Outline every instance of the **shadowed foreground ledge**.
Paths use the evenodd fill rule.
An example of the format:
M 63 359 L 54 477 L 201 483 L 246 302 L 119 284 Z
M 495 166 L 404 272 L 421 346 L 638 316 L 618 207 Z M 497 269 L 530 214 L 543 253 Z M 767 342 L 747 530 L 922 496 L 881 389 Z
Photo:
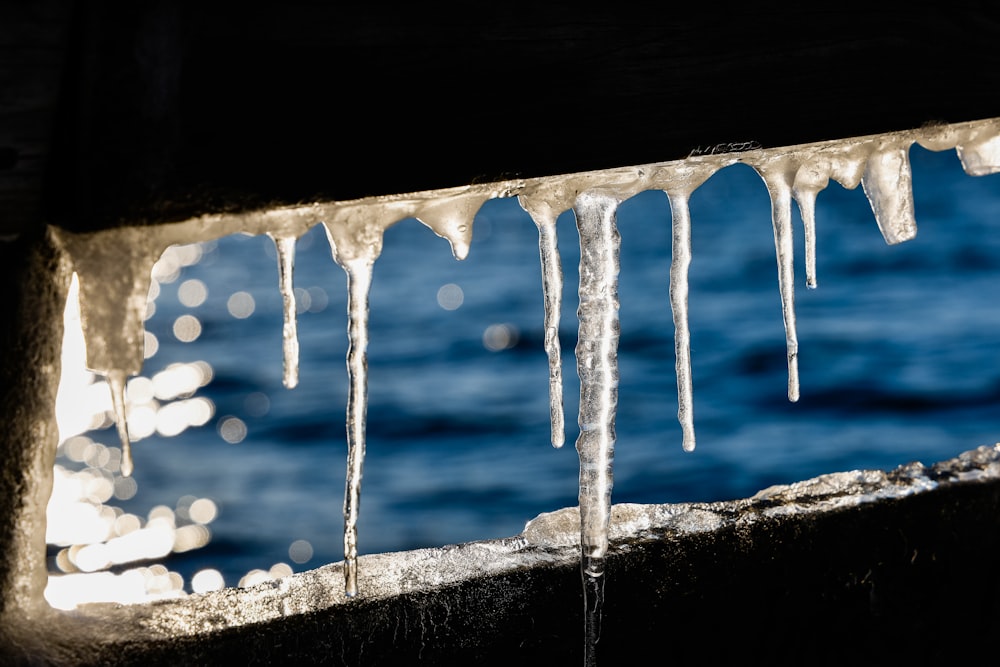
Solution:
M 615 505 L 600 655 L 607 665 L 648 658 L 651 641 L 663 658 L 697 664 L 729 659 L 767 660 L 771 664 L 924 663 L 975 657 L 1000 621 L 1000 583 L 994 570 L 1000 551 L 1000 444 L 930 466 L 915 463 L 890 472 L 856 471 L 830 474 L 788 486 L 771 487 L 744 501 L 666 505 Z M 538 516 L 516 537 L 361 558 L 361 598 L 346 600 L 340 562 L 254 587 L 136 606 L 94 605 L 8 636 L 8 660 L 77 665 L 312 664 L 348 665 L 427 664 L 574 664 L 582 658 L 582 603 L 579 578 L 579 521 L 576 507 Z

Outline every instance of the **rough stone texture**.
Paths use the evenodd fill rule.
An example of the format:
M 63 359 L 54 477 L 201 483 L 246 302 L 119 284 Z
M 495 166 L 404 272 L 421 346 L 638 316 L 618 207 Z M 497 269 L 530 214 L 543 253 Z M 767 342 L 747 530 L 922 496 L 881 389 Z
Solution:
M 832 474 L 793 485 L 768 489 L 748 499 L 724 503 L 661 505 L 615 505 L 599 658 L 605 664 L 646 663 L 652 649 L 660 660 L 689 664 L 748 662 L 755 664 L 951 664 L 975 657 L 1000 620 L 1000 582 L 993 571 L 1000 552 L 1000 445 L 981 448 L 929 467 L 914 463 L 891 472 L 859 471 Z M 582 659 L 582 609 L 577 508 L 569 508 L 535 518 L 517 537 L 426 550 L 361 557 L 362 598 L 344 599 L 340 563 L 254 587 L 137 606 L 95 605 L 52 621 L 44 644 L 22 648 L 40 661 L 56 650 L 55 665 L 285 664 L 360 665 L 429 664 L 574 664 Z
M 19 619 L 32 618 L 44 604 L 41 595 L 47 580 L 45 557 L 45 510 L 51 490 L 52 474 L 58 437 L 55 419 L 55 399 L 60 375 L 63 311 L 70 278 L 60 253 L 46 234 L 30 234 L 10 243 L 0 243 L 0 357 L 0 473 L 0 539 L 3 556 L 0 561 L 0 633 L 13 612 Z

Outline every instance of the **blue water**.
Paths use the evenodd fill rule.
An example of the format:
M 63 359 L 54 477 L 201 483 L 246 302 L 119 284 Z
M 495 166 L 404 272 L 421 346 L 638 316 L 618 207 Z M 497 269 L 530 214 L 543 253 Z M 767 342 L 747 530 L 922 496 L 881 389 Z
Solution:
M 916 147 L 911 151 L 918 237 L 892 248 L 883 242 L 863 193 L 833 184 L 819 196 L 817 211 L 818 290 L 805 289 L 801 225 L 796 232 L 796 293 L 802 400 L 787 402 L 784 338 L 768 197 L 760 178 L 742 164 L 719 172 L 692 196 L 693 254 L 690 309 L 697 450 L 682 452 L 674 373 L 673 328 L 669 306 L 670 216 L 665 194 L 647 191 L 622 204 L 618 218 L 622 238 L 620 388 L 613 501 L 649 503 L 735 499 L 818 474 L 860 468 L 890 468 L 916 460 L 931 463 L 998 439 L 1000 425 L 1000 176 L 966 177 L 953 151 L 937 154 Z M 561 331 L 566 382 L 567 446 L 558 450 L 550 446 L 537 230 L 515 200 L 490 201 L 476 218 L 474 243 L 467 261 L 453 260 L 448 244 L 413 219 L 388 229 L 372 287 L 368 440 L 359 530 L 361 553 L 401 550 L 517 534 L 535 514 L 577 504 L 576 409 L 578 390 L 575 367 L 577 236 L 571 213 L 558 221 L 566 288 Z M 215 370 L 214 380 L 200 392 L 217 406 L 213 422 L 172 438 L 152 437 L 135 443 L 137 495 L 118 505 L 139 515 L 188 494 L 213 498 L 220 509 L 208 547 L 173 557 L 167 564 L 186 578 L 203 567 L 218 568 L 232 586 L 249 570 L 289 561 L 289 544 L 308 539 L 315 553 L 298 571 L 341 559 L 345 462 L 346 350 L 346 276 L 331 260 L 326 236 L 317 227 L 298 244 L 296 286 L 323 289 L 329 300 L 300 315 L 301 382 L 293 391 L 281 387 L 281 310 L 273 243 L 265 237 L 222 238 L 176 282 L 164 286 L 148 328 L 161 341 L 158 354 L 146 362 L 147 376 L 175 361 L 207 360 Z M 210 298 L 198 308 L 185 308 L 175 299 L 178 284 L 194 277 L 206 283 Z M 204 332 L 195 343 L 179 343 L 170 334 L 173 320 L 187 312 L 200 318 Z M 486 327 L 503 323 L 518 334 L 516 345 L 494 353 L 483 345 Z M 257 301 L 254 315 L 242 321 L 228 314 L 225 301 L 237 290 L 249 291 Z M 247 423 L 247 437 L 236 445 L 222 440 L 216 425 L 230 414 Z M 450 312 L 438 305 L 437 292 L 446 283 L 460 286 L 465 301 Z M 110 445 L 116 438 L 109 428 L 91 435 Z M 269 410 L 260 416 L 260 393 L 268 397 Z

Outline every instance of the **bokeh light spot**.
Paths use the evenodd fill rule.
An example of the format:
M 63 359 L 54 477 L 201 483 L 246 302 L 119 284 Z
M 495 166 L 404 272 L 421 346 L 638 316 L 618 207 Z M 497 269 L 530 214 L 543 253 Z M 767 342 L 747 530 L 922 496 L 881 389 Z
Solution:
M 196 279 L 190 279 L 182 282 L 178 289 L 178 300 L 186 307 L 193 308 L 202 305 L 208 297 L 208 289 L 203 281 Z
M 247 435 L 247 428 L 245 423 L 237 417 L 230 416 L 222 419 L 219 423 L 218 430 L 221 437 L 227 442 L 233 444 L 237 444 L 243 441 Z
M 203 593 L 220 590 L 225 587 L 224 577 L 217 569 L 208 568 L 195 573 L 191 581 L 191 588 L 194 593 Z
M 464 303 L 464 293 L 461 287 L 453 283 L 449 283 L 440 287 L 437 293 L 437 301 L 440 307 L 446 310 L 452 311 L 458 309 Z
M 216 503 L 208 498 L 200 498 L 191 503 L 188 509 L 189 516 L 192 521 L 199 524 L 206 524 L 210 523 L 216 518 L 218 510 Z
M 244 291 L 238 291 L 230 296 L 227 302 L 227 309 L 232 316 L 239 319 L 245 319 L 251 316 L 255 309 L 255 301 L 252 295 Z
M 497 352 L 514 347 L 517 343 L 519 338 L 519 333 L 516 327 L 510 324 L 502 323 L 489 325 L 483 333 L 483 344 L 485 348 L 493 352 Z
M 297 564 L 302 564 L 308 562 L 313 556 L 313 548 L 310 542 L 303 539 L 293 541 L 288 550 L 290 559 Z
M 174 335 L 179 341 L 187 343 L 193 342 L 201 335 L 202 329 L 200 321 L 194 316 L 188 314 L 180 316 L 176 319 L 173 325 L 173 331 Z

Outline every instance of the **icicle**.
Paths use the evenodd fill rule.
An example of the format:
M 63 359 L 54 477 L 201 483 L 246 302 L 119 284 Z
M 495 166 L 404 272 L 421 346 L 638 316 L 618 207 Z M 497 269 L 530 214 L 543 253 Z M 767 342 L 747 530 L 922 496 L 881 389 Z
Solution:
M 793 402 L 799 400 L 798 349 L 794 303 L 794 272 L 793 263 L 794 257 L 791 218 L 791 187 L 792 175 L 786 163 L 758 165 L 756 168 L 766 184 L 772 204 L 772 220 L 778 268 L 778 278 L 785 332 L 788 374 L 788 399 Z
M 124 372 L 118 371 L 109 371 L 107 375 L 107 380 L 110 390 L 115 421 L 122 449 L 121 472 L 123 476 L 128 477 L 132 474 L 134 467 L 131 449 L 131 443 L 127 425 L 126 402 L 125 393 L 126 377 Z
M 830 164 L 825 161 L 813 161 L 802 165 L 796 172 L 792 188 L 792 194 L 798 204 L 803 224 L 804 232 L 806 276 L 806 288 L 815 289 L 817 285 L 816 272 L 815 210 L 815 204 L 818 192 L 828 186 L 830 172 Z
M 682 429 L 682 448 L 689 452 L 695 450 L 696 442 L 693 420 L 693 387 L 690 352 L 690 335 L 688 315 L 689 273 L 691 258 L 691 227 L 688 191 L 667 192 L 672 216 L 672 255 L 670 267 L 669 296 L 674 326 L 675 358 L 675 369 L 678 394 L 678 420 Z
M 345 208 L 336 219 L 324 223 L 333 258 L 348 274 L 348 340 L 347 363 L 349 387 L 346 421 L 348 451 L 344 506 L 344 560 L 345 594 L 350 597 L 358 594 L 357 571 L 357 526 L 366 439 L 367 385 L 367 363 L 369 296 L 374 262 L 381 253 L 384 230 L 396 221 L 401 213 L 385 209 L 371 211 L 355 208 Z
M 558 248 L 556 223 L 559 212 L 548 206 L 540 205 L 523 197 L 519 197 L 519 203 L 529 214 L 539 231 L 539 248 L 542 277 L 544 312 L 544 347 L 548 358 L 551 437 L 552 447 L 561 448 L 565 441 L 565 425 L 561 352 L 559 333 L 563 285 L 563 276 Z
M 895 244 L 914 238 L 917 232 L 912 195 L 912 176 L 908 154 L 909 142 L 895 142 L 882 145 L 869 157 L 861 182 L 883 237 L 888 244 Z
M 293 284 L 293 279 L 296 237 L 278 236 L 269 234 L 276 246 L 278 259 L 279 287 L 283 301 L 284 322 L 283 327 L 283 383 L 286 388 L 294 388 L 298 383 L 299 361 L 299 345 L 297 335 L 296 305 Z
M 580 378 L 579 435 L 576 446 L 580 460 L 579 495 L 581 526 L 581 572 L 584 580 L 587 638 L 587 647 L 596 644 L 597 636 L 593 634 L 599 626 L 603 586 L 593 580 L 603 577 L 610 519 L 615 437 L 615 421 L 619 381 L 617 351 L 620 328 L 619 320 L 618 277 L 620 266 L 620 237 L 616 224 L 617 198 L 603 194 L 583 193 L 577 197 L 574 207 L 580 239 L 579 332 L 576 354 L 578 374 Z
M 116 425 L 122 448 L 121 474 L 128 476 L 133 470 L 130 440 L 127 427 L 125 389 L 127 377 L 141 373 L 144 357 L 144 319 L 151 280 L 151 269 L 156 260 L 170 243 L 138 228 L 128 228 L 109 233 L 86 235 L 63 234 L 59 237 L 71 256 L 78 278 L 81 324 L 85 339 L 87 368 L 104 376 L 109 384 Z
M 672 221 L 671 261 L 669 273 L 669 296 L 674 326 L 675 358 L 675 369 L 678 393 L 678 420 L 682 429 L 682 448 L 689 452 L 695 450 L 696 440 L 693 419 L 693 385 L 691 367 L 690 336 L 688 313 L 689 271 L 691 260 L 691 227 L 689 199 L 694 190 L 712 175 L 719 166 L 715 164 L 709 164 L 670 170 L 663 188 L 668 197 Z
M 349 345 L 347 359 L 350 386 L 347 413 L 348 457 L 344 509 L 345 592 L 349 597 L 358 594 L 357 573 L 357 525 L 364 457 L 367 403 L 367 359 L 369 296 L 373 264 L 365 259 L 358 259 L 345 263 L 345 269 L 348 274 Z

